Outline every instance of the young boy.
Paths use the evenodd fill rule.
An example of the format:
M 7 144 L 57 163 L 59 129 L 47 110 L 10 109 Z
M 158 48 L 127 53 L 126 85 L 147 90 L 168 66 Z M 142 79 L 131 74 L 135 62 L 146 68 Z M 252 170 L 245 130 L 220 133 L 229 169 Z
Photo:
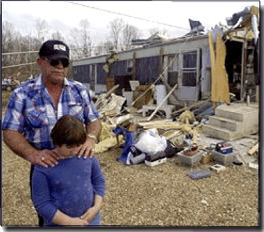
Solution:
M 59 164 L 50 168 L 36 165 L 33 172 L 32 187 L 32 196 L 34 205 L 39 214 L 43 217 L 45 226 L 64 225 L 73 225 L 77 226 L 92 225 L 100 225 L 100 216 L 99 212 L 105 192 L 105 180 L 101 171 L 99 162 L 96 157 L 88 158 L 78 158 L 76 155 L 81 146 L 86 140 L 86 133 L 84 125 L 77 118 L 67 115 L 59 119 L 52 130 L 51 137 L 55 146 L 55 151 L 59 157 Z

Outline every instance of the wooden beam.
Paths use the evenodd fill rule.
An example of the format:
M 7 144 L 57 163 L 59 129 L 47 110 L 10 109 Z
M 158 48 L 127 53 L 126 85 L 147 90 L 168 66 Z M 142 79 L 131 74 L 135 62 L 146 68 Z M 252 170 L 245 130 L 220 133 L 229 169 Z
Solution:
M 162 101 L 160 104 L 154 111 L 147 120 L 148 121 L 150 121 L 156 113 L 167 99 L 177 87 L 179 85 L 177 84 L 176 84 L 167 95 Z
M 258 152 L 259 144 L 258 143 L 248 151 L 248 154 L 252 156 L 257 150 Z
M 146 89 L 144 93 L 143 93 L 136 99 L 131 103 L 131 105 L 132 107 L 135 103 L 136 102 L 146 94 L 149 90 L 154 85 L 162 78 L 164 74 L 168 69 L 168 68 L 176 58 L 175 56 L 170 63 L 171 64 L 169 64 L 165 67 L 163 71 L 159 76 L 151 85 L 148 89 Z

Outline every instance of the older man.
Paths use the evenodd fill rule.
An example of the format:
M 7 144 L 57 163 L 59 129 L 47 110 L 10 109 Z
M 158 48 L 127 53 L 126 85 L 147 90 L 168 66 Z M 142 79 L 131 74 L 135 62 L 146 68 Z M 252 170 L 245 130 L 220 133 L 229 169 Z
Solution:
M 101 129 L 101 124 L 98 119 L 99 115 L 85 87 L 80 83 L 72 80 L 68 80 L 65 76 L 67 68 L 69 65 L 69 48 L 64 42 L 56 40 L 48 40 L 41 46 L 37 63 L 41 70 L 42 74 L 38 77 L 23 84 L 14 90 L 13 94 L 10 98 L 2 125 L 4 141 L 10 149 L 18 155 L 27 160 L 32 164 L 31 174 L 35 164 L 38 164 L 47 167 L 53 166 L 57 164 L 57 154 L 52 150 L 55 148 L 50 137 L 50 133 L 57 120 L 64 115 L 73 115 L 80 119 L 86 126 L 87 130 L 87 139 L 78 152 L 79 156 L 89 157 L 93 154 L 92 149 L 96 142 Z M 44 224 L 40 221 L 40 225 Z

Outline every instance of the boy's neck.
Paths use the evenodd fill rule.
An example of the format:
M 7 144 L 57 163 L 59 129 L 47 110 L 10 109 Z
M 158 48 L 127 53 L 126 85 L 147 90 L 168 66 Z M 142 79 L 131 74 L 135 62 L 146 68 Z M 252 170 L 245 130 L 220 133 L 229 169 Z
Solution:
M 71 158 L 77 156 L 75 155 L 67 156 L 63 156 L 65 155 L 61 153 L 57 147 L 54 149 L 54 150 L 58 156 L 59 160 L 62 160 Z

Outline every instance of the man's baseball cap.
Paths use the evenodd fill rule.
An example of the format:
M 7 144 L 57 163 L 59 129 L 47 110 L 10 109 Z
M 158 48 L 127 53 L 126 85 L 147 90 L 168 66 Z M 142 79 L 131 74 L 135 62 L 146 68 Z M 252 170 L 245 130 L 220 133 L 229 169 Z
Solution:
M 69 48 L 64 42 L 57 40 L 48 40 L 42 45 L 39 51 L 39 56 L 42 57 L 46 57 L 50 60 L 62 59 L 66 59 L 69 60 Z

